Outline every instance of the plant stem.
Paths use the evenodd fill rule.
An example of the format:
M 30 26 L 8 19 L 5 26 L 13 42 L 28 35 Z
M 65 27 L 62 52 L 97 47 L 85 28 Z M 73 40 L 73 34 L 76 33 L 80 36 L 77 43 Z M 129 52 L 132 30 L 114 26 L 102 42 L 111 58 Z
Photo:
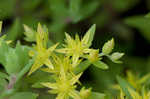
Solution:
M 28 72 L 31 67 L 33 63 L 33 59 L 29 61 L 29 62 L 22 70 L 17 76 L 16 84 L 22 77 L 23 75 L 24 77 L 24 74 Z

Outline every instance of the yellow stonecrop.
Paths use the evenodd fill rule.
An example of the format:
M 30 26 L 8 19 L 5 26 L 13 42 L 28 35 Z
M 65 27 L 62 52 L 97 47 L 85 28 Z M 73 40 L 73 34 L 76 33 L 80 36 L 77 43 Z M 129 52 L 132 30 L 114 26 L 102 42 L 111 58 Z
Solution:
M 141 94 L 138 92 L 130 88 L 128 88 L 129 94 L 131 95 L 132 99 L 150 99 L 150 91 L 146 92 L 145 91 Z M 120 99 L 126 99 L 125 96 L 125 95 L 121 89 L 120 94 Z
M 82 74 L 83 73 L 81 73 L 77 75 L 72 75 L 71 73 L 67 72 L 66 73 L 64 66 L 66 65 L 61 65 L 60 63 L 60 70 L 58 76 L 57 74 L 58 78 L 57 76 L 56 81 L 57 82 L 53 83 L 48 82 L 42 83 L 41 84 L 46 87 L 50 88 L 52 89 L 48 91 L 53 94 L 57 94 L 57 95 L 56 99 L 69 99 L 69 97 L 72 97 L 74 99 L 81 99 L 80 95 L 76 90 L 76 86 L 75 84 L 79 82 L 79 79 Z
M 28 75 L 32 74 L 34 72 L 42 66 L 45 65 L 52 69 L 54 68 L 51 62 L 50 57 L 57 46 L 59 44 L 56 44 L 51 47 L 47 49 L 48 33 L 44 31 L 41 25 L 39 23 L 38 25 L 36 37 L 36 45 L 34 46 L 34 50 L 31 50 L 29 53 L 29 55 L 35 59 L 33 66 L 32 66 L 30 71 L 29 71 Z
M 75 66 L 73 67 L 77 66 L 77 62 L 80 57 L 84 57 L 84 55 L 90 53 L 91 50 L 93 50 L 89 48 L 91 45 L 93 39 L 92 38 L 92 34 L 94 34 L 95 30 L 95 26 L 94 24 L 84 36 L 83 39 L 80 39 L 78 35 L 75 36 L 75 39 L 73 39 L 70 35 L 66 33 L 65 36 L 66 34 L 66 41 L 65 39 L 66 44 L 64 44 L 64 48 L 60 49 L 57 49 L 57 52 L 64 53 L 67 55 L 72 57 L 73 66 Z
M 126 78 L 129 83 L 138 91 L 141 90 L 142 86 L 142 84 L 143 84 L 150 78 L 150 74 L 147 74 L 140 78 L 136 75 L 131 72 L 132 71 L 127 71 L 127 77 Z

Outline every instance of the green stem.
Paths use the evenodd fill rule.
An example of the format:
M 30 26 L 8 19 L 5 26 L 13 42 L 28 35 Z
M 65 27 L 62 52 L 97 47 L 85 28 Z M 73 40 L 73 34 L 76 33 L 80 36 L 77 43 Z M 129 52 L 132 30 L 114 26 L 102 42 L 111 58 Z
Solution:
M 16 84 L 24 75 L 24 74 L 28 72 L 31 67 L 33 63 L 33 59 L 29 61 L 29 62 L 22 70 L 17 76 Z

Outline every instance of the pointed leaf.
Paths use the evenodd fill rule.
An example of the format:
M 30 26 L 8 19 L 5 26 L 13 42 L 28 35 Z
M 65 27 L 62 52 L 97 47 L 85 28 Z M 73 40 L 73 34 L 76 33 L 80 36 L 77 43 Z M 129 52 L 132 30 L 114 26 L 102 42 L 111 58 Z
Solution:
M 97 61 L 93 63 L 92 64 L 96 67 L 97 67 L 101 69 L 108 69 L 109 68 L 108 65 L 101 61 Z

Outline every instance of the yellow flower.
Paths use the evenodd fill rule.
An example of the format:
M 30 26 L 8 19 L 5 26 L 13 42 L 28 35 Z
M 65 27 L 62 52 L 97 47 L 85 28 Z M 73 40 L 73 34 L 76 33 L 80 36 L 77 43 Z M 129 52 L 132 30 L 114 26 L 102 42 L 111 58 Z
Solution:
M 64 53 L 68 55 L 68 56 L 72 56 L 72 60 L 74 68 L 76 66 L 77 66 L 78 59 L 91 51 L 92 50 L 88 48 L 91 46 L 95 31 L 95 25 L 93 25 L 88 31 L 83 38 L 83 39 L 80 40 L 79 36 L 77 35 L 76 35 L 74 40 L 70 35 L 66 33 L 66 41 L 65 39 L 66 45 L 65 43 L 64 48 L 56 50 L 58 51 L 56 52 Z
M 39 23 L 38 26 L 36 37 L 36 46 L 35 46 L 33 51 L 32 49 L 29 53 L 29 55 L 35 59 L 35 61 L 32 67 L 31 68 L 31 69 L 28 74 L 29 75 L 34 72 L 42 66 L 45 65 L 52 69 L 53 69 L 53 66 L 50 60 L 51 59 L 49 59 L 52 54 L 53 50 L 54 51 L 58 44 L 56 44 L 51 47 L 47 49 L 48 33 L 47 33 L 43 30 L 41 25 Z
M 137 91 L 141 90 L 143 84 L 150 78 L 150 74 L 147 74 L 140 78 L 139 79 L 138 75 L 133 74 L 131 71 L 127 71 L 127 77 L 126 78 L 127 80 Z
M 75 85 L 78 81 L 80 77 L 82 74 L 82 73 L 79 74 L 75 76 L 71 76 L 73 75 L 67 72 L 65 72 L 64 67 L 60 65 L 60 74 L 58 76 L 58 78 L 57 78 L 55 83 L 45 82 L 47 83 L 41 83 L 42 85 L 46 87 L 50 88 L 52 89 L 48 91 L 53 94 L 57 94 L 57 95 L 56 99 L 69 99 L 69 97 L 72 97 L 74 99 L 81 99 L 79 93 L 74 89 L 76 89 L 76 85 Z
M 54 55 L 52 56 L 54 69 L 48 68 L 41 68 L 42 71 L 52 73 L 59 74 L 61 69 L 61 67 L 63 67 L 65 72 L 68 72 L 72 74 L 73 75 L 74 75 L 73 72 L 74 67 L 73 66 L 71 63 L 70 57 L 66 56 L 60 56 Z M 81 61 L 80 59 L 78 62 L 78 65 Z

